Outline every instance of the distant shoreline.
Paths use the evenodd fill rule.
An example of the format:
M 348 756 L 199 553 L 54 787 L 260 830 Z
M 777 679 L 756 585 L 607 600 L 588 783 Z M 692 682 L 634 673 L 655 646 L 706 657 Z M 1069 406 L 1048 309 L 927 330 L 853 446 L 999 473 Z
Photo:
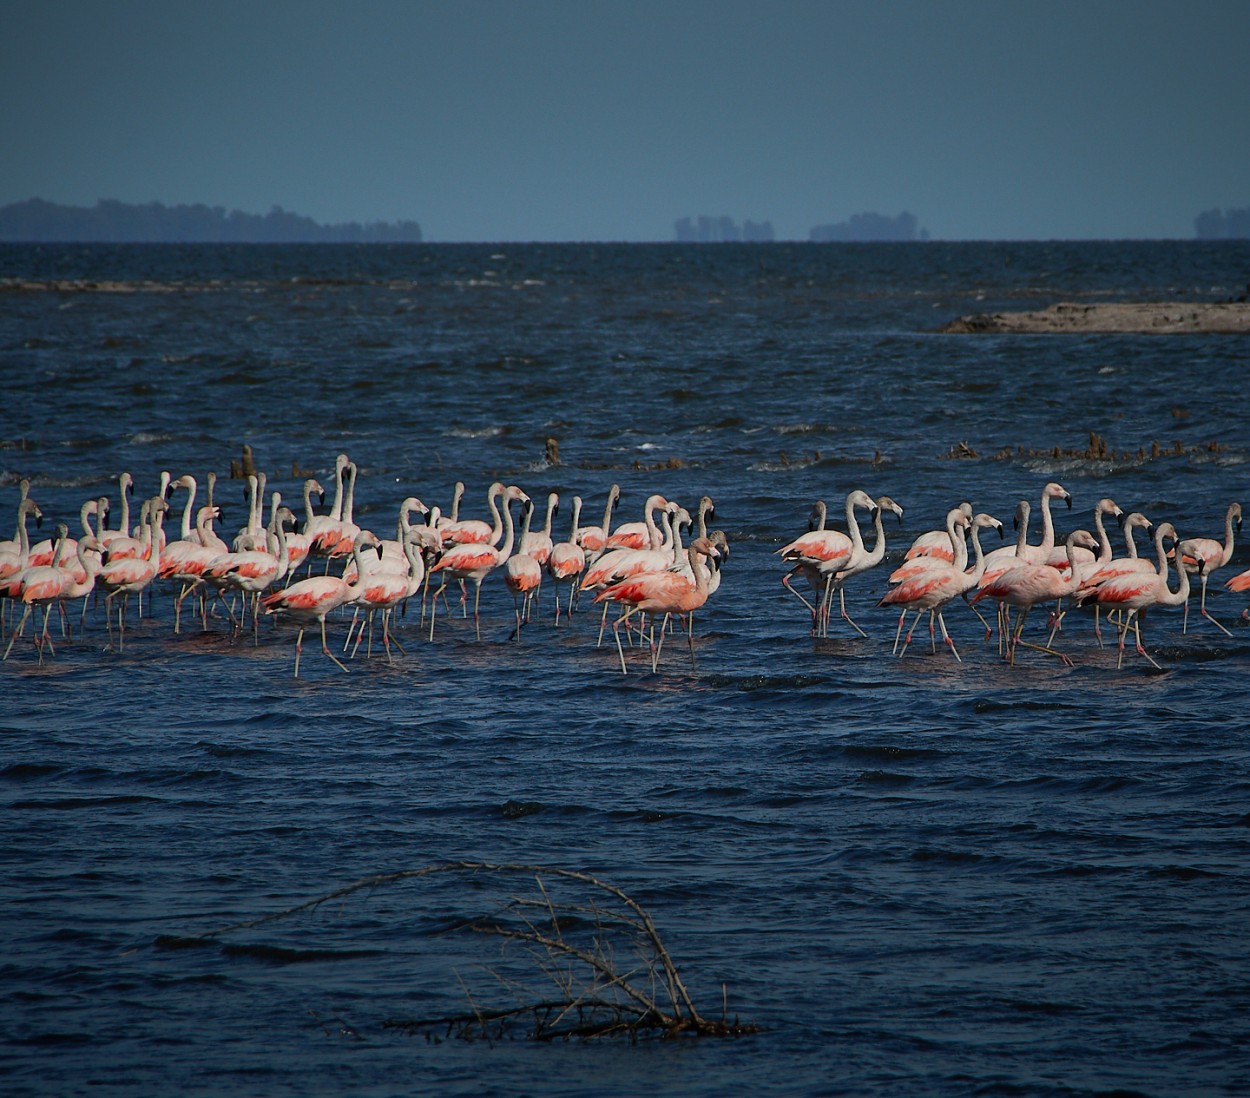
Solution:
M 962 334 L 1001 333 L 1024 334 L 1085 334 L 1104 333 L 1179 334 L 1250 334 L 1250 303 L 1237 301 L 1210 303 L 1179 302 L 1085 303 L 1061 302 L 1042 310 L 965 315 L 954 319 L 937 330 L 942 333 Z

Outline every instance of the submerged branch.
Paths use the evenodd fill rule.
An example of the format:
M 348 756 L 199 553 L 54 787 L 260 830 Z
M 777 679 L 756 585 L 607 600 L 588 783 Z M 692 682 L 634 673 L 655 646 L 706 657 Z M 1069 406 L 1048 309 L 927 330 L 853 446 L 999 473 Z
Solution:
M 386 1021 L 386 1027 L 409 1032 L 443 1031 L 464 1038 L 507 1036 L 526 1023 L 525 1037 L 543 1041 L 616 1035 L 681 1035 L 734 1036 L 758 1031 L 758 1027 L 729 1019 L 726 999 L 720 1020 L 703 1018 L 649 913 L 622 889 L 589 873 L 546 866 L 462 861 L 366 877 L 281 911 L 216 929 L 198 940 L 211 939 L 312 911 L 329 902 L 401 882 L 452 874 L 491 878 L 530 877 L 537 895 L 513 894 L 489 916 L 464 921 L 456 928 L 501 940 L 501 962 L 510 959 L 511 973 L 487 966 L 495 984 L 516 1001 L 499 1005 L 482 1003 L 458 975 L 470 1011 L 430 1018 Z M 520 946 L 530 980 L 537 976 L 546 987 L 545 995 L 517 976 L 517 957 L 508 947 Z M 552 891 L 557 883 L 581 887 L 578 895 L 563 900 Z M 631 957 L 633 962 L 622 965 L 616 957 Z

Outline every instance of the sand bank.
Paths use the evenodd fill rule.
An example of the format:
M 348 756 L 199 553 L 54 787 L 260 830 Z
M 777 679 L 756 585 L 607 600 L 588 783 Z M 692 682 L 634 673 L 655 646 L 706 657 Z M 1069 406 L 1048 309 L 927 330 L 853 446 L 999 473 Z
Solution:
M 971 315 L 959 317 L 938 330 L 949 333 L 1134 333 L 1163 334 L 1250 333 L 1250 303 L 1240 302 L 1210 303 L 1179 302 L 1103 303 L 1090 304 L 1062 302 L 1042 310 Z

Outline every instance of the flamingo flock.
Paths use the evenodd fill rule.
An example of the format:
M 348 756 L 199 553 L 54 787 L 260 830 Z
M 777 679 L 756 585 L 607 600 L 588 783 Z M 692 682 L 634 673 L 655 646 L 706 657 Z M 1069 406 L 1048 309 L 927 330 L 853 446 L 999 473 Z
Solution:
M 1181 538 L 1170 521 L 1154 527 L 1155 562 L 1139 557 L 1133 531 L 1153 526 L 1141 512 L 1126 513 L 1110 498 L 1099 499 L 1092 514 L 1095 533 L 1077 528 L 1058 546 L 1051 505 L 1060 499 L 1071 509 L 1072 497 L 1059 483 L 1049 482 L 1041 491 L 1042 532 L 1036 545 L 1028 540 L 1029 502 L 1022 499 L 1016 506 L 1017 544 L 984 551 L 979 538 L 984 529 L 1004 530 L 1001 521 L 964 503 L 948 511 L 945 529 L 925 532 L 914 540 L 902 564 L 887 577 L 887 589 L 876 605 L 899 610 L 893 652 L 905 655 L 921 618 L 928 612 L 931 647 L 936 652 L 936 627 L 955 660 L 962 662 L 942 613 L 952 601 L 961 597 L 992 637 L 993 630 L 976 606 L 984 600 L 996 604 L 1000 652 L 1014 665 L 1020 646 L 1054 655 L 1070 666 L 1073 660 L 1053 645 L 1071 605 L 1095 608 L 1095 636 L 1101 646 L 1100 614 L 1115 615 L 1119 652 L 1117 666 L 1122 668 L 1128 635 L 1132 632 L 1136 652 L 1158 669 L 1141 640 L 1141 615 L 1152 607 L 1185 606 L 1184 631 L 1188 631 L 1188 606 L 1192 574 L 1200 578 L 1200 615 L 1228 635 L 1230 631 L 1206 610 L 1206 592 L 1210 575 L 1230 562 L 1243 517 L 1239 502 L 1231 503 L 1225 514 L 1223 539 Z M 890 509 L 902 519 L 902 510 L 889 496 L 875 499 L 858 489 L 846 497 L 847 534 L 826 529 L 827 509 L 823 500 L 813 507 L 807 532 L 776 551 L 790 568 L 781 583 L 807 605 L 813 635 L 828 636 L 832 591 L 844 592 L 845 581 L 881 562 L 884 552 L 883 512 Z M 1037 605 L 1050 606 L 1047 641 L 1038 643 L 1022 639 L 1029 613 Z M 1117 558 L 1104 523 L 1108 515 L 1123 521 L 1125 556 Z M 857 513 L 867 509 L 875 526 L 875 544 L 869 551 L 858 528 Z M 817 599 L 812 603 L 790 584 L 800 574 L 811 584 Z M 1250 590 L 1250 570 L 1226 582 L 1230 591 Z M 1175 590 L 1169 585 L 1169 564 L 1178 572 Z M 844 604 L 841 614 L 861 636 L 864 631 L 846 615 Z M 974 562 L 969 565 L 967 539 L 971 535 Z M 907 614 L 916 614 L 904 636 Z
M 653 673 L 658 671 L 666 636 L 677 627 L 686 633 L 691 665 L 695 669 L 694 618 L 719 588 L 730 545 L 723 531 L 707 529 L 715 508 L 706 495 L 692 511 L 658 493 L 650 495 L 637 519 L 613 524 L 621 493 L 611 486 L 599 525 L 581 525 L 584 500 L 573 495 L 566 538 L 556 524 L 562 500 L 552 491 L 539 504 L 517 484 L 491 483 L 484 498 L 488 518 L 460 517 L 466 486 L 458 481 L 446 514 L 410 495 L 398 505 L 392 538 L 362 527 L 353 518 L 358 466 L 342 453 L 335 460 L 332 504 L 315 477 L 304 481 L 302 519 L 258 473 L 248 476 L 247 520 L 233 536 L 227 535 L 209 474 L 206 501 L 197 507 L 197 478 L 162 473 L 158 490 L 141 501 L 132 527 L 130 473 L 119 476 L 116 509 L 107 496 L 87 499 L 78 513 L 79 537 L 62 521 L 52 538 L 32 544 L 28 525 L 44 516 L 22 481 L 14 538 L 0 544 L 0 589 L 6 632 L 5 661 L 28 630 L 38 662 L 56 654 L 51 621 L 58 614 L 62 636 L 73 634 L 66 606 L 81 599 L 80 632 L 93 601 L 104 609 L 106 649 L 124 651 L 130 605 L 165 590 L 173 597 L 175 634 L 184 630 L 184 605 L 190 599 L 202 632 L 216 619 L 256 642 L 263 618 L 287 621 L 296 626 L 294 676 L 299 677 L 305 631 L 315 626 L 324 656 L 344 672 L 363 643 L 371 656 L 377 624 L 386 660 L 403 653 L 394 612 L 416 605 L 421 635 L 434 642 L 438 620 L 469 617 L 471 583 L 474 638 L 481 640 L 481 587 L 498 575 L 513 601 L 513 640 L 537 619 L 543 583 L 550 580 L 553 624 L 570 624 L 583 596 L 601 609 L 596 646 L 602 646 L 610 620 L 621 672 L 628 673 L 627 648 L 644 650 Z M 1150 608 L 1183 606 L 1186 632 L 1191 591 L 1197 587 L 1200 619 L 1229 632 L 1206 608 L 1209 578 L 1230 563 L 1243 516 L 1239 502 L 1227 507 L 1222 538 L 1181 538 L 1172 522 L 1152 522 L 1104 497 L 1093 507 L 1092 528 L 1057 535 L 1051 505 L 1073 497 L 1054 481 L 1040 491 L 1040 540 L 1029 541 L 1030 502 L 1015 506 L 1016 542 L 986 550 L 980 539 L 987 530 L 1004 537 L 1002 521 L 963 502 L 949 510 L 943 528 L 920 534 L 886 578 L 876 606 L 896 613 L 893 654 L 903 657 L 926 613 L 932 652 L 938 635 L 956 661 L 963 662 L 943 615 L 957 601 L 980 619 L 987 641 L 996 628 L 981 610 L 994 606 L 1001 656 L 1013 665 L 1023 647 L 1073 662 L 1055 643 L 1072 606 L 1092 606 L 1095 638 L 1101 647 L 1103 616 L 1116 626 L 1120 667 L 1131 636 L 1136 653 L 1158 668 L 1142 642 L 1141 618 Z M 803 602 L 813 637 L 829 636 L 836 593 L 840 618 L 860 638 L 869 634 L 846 610 L 846 586 L 862 585 L 887 556 L 886 512 L 903 522 L 904 508 L 892 498 L 855 489 L 845 499 L 845 531 L 831 528 L 825 502 L 813 506 L 807 531 L 780 547 L 783 589 Z M 1046 638 L 1025 639 L 1029 614 L 1039 605 L 1048 611 Z M 331 647 L 327 624 L 351 614 L 339 655 Z M 1117 556 L 1105 523 L 1109 517 L 1121 522 L 1125 551 Z M 1151 532 L 1154 556 L 1140 556 L 1134 533 Z M 1250 591 L 1250 570 L 1224 584 L 1232 592 Z M 181 514 L 179 537 L 166 536 L 165 523 Z M 859 524 L 868 515 L 871 546 Z
M 235 635 L 257 634 L 264 616 L 296 625 L 294 676 L 299 677 L 305 631 L 315 626 L 324 656 L 345 672 L 349 666 L 331 648 L 326 622 L 339 610 L 353 614 L 341 653 L 353 658 L 367 637 L 366 656 L 371 655 L 376 621 L 380 621 L 382 652 L 404 651 L 394 629 L 394 612 L 416 599 L 430 641 L 435 639 L 440 604 L 446 617 L 469 614 L 468 584 L 473 584 L 472 612 L 475 638 L 481 639 L 481 589 L 497 573 L 514 599 L 514 640 L 536 617 L 543 581 L 551 579 L 555 625 L 568 621 L 583 594 L 604 605 L 621 608 L 613 627 L 622 672 L 629 673 L 621 631 L 633 646 L 649 645 L 652 672 L 657 671 L 665 634 L 675 617 L 684 623 L 694 666 L 693 615 L 719 586 L 721 567 L 730 555 L 727 537 L 706 527 L 714 512 L 710 497 L 702 498 L 695 513 L 660 495 L 650 496 L 640 522 L 611 525 L 620 489 L 611 487 L 601 526 L 579 526 L 583 500 L 574 495 L 567 540 L 554 541 L 560 497 L 549 492 L 541 524 L 535 521 L 535 502 L 521 487 L 495 482 L 486 492 L 489 520 L 459 517 L 465 486 L 458 482 L 447 516 L 410 495 L 399 505 L 393 538 L 383 538 L 353 521 L 357 466 L 342 454 L 335 460 L 334 501 L 323 514 L 313 502 L 326 494 L 315 477 L 305 481 L 303 525 L 277 492 L 270 493 L 265 522 L 266 478 L 262 472 L 248 476 L 248 521 L 228 542 L 222 531 L 222 510 L 213 500 L 215 476 L 208 477 L 208 502 L 196 507 L 198 484 L 194 476 L 162 474 L 158 491 L 140 504 L 137 527 L 130 527 L 132 476 L 122 473 L 118 485 L 118 526 L 108 527 L 112 511 L 107 496 L 85 502 L 78 517 L 84 536 L 70 539 L 67 524 L 59 524 L 56 537 L 31 545 L 27 523 L 44 515 L 22 481 L 15 537 L 0 546 L 0 594 L 7 622 L 21 608 L 3 653 L 6 661 L 33 618 L 32 640 L 39 663 L 55 651 L 49 621 L 59 611 L 63 635 L 70 633 L 66 604 L 82 599 L 81 629 L 93 595 L 104 604 L 108 650 L 125 648 L 128 604 L 163 587 L 174 596 L 174 633 L 183 631 L 183 605 L 192 598 L 202 631 L 209 629 L 209 615 L 228 618 Z M 180 537 L 168 537 L 163 526 L 182 492 Z M 697 533 L 687 552 L 681 543 L 697 521 Z

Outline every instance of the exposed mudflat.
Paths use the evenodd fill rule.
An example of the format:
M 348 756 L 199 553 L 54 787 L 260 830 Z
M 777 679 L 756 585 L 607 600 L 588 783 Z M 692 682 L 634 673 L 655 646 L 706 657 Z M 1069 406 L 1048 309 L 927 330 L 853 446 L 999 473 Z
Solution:
M 1043 310 L 964 315 L 943 326 L 940 331 L 948 333 L 1132 333 L 1175 334 L 1250 333 L 1250 302 L 1201 303 L 1189 302 L 1087 303 L 1060 302 Z

